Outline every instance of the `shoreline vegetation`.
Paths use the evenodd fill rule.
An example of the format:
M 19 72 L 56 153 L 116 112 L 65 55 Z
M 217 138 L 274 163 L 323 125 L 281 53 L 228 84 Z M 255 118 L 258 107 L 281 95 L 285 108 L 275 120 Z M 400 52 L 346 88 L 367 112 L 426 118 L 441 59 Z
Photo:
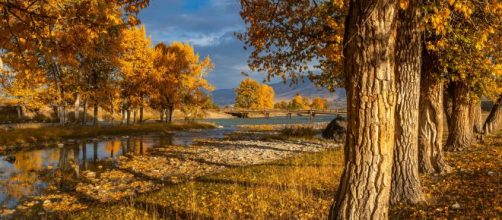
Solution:
M 307 219 L 327 218 L 328 209 L 332 203 L 339 183 L 333 179 L 339 179 L 343 168 L 343 151 L 340 147 L 317 152 L 307 152 L 262 164 L 240 167 L 231 167 L 225 170 L 176 184 L 169 184 L 155 191 L 104 205 L 94 205 L 82 211 L 53 213 L 49 215 L 55 218 L 74 219 L 165 219 L 179 218 L 186 219 L 203 219 L 207 218 L 224 219 L 240 218 Z M 430 176 L 422 175 L 423 189 L 426 196 L 426 203 L 414 206 L 401 205 L 392 207 L 389 217 L 398 219 L 461 218 L 473 219 L 478 218 L 496 218 L 502 214 L 500 204 L 502 187 L 499 183 L 502 170 L 502 131 L 487 138 L 485 144 L 476 144 L 466 151 L 458 152 L 448 152 L 445 156 L 453 168 L 452 172 L 439 176 Z
M 0 129 L 0 154 L 4 154 L 15 151 L 34 148 L 33 144 L 37 143 L 37 148 L 42 146 L 49 147 L 55 144 L 73 139 L 92 138 L 98 138 L 102 136 L 107 136 L 130 135 L 152 133 L 168 133 L 174 131 L 194 129 L 212 129 L 217 128 L 217 125 L 209 122 L 175 122 L 171 124 L 161 123 L 148 123 L 132 125 L 119 125 L 97 126 L 55 126 L 35 128 L 23 128 L 8 130 Z

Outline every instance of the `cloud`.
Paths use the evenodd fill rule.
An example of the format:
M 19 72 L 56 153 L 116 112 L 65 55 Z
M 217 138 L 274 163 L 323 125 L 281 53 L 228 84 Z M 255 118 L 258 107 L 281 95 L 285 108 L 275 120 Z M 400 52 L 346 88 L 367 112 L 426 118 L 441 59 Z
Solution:
M 215 70 L 208 75 L 208 80 L 218 88 L 234 88 L 244 77 L 241 72 L 248 72 L 247 61 L 250 52 L 243 49 L 244 44 L 234 36 L 234 32 L 241 32 L 245 30 L 245 26 L 239 14 L 240 5 L 238 0 L 151 0 L 150 6 L 140 13 L 140 18 L 145 26 L 154 43 L 162 42 L 169 43 L 175 41 L 188 42 L 194 46 L 196 50 L 202 57 L 210 56 L 215 64 Z M 252 74 L 252 77 L 258 80 L 263 80 L 266 74 Z

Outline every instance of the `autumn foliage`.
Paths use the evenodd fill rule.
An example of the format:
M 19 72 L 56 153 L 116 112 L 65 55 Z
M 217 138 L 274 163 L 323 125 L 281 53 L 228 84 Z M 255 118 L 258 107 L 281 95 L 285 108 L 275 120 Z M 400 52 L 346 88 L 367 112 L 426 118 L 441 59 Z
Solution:
M 239 108 L 256 109 L 272 109 L 274 106 L 274 99 L 275 93 L 272 87 L 268 85 L 264 84 L 260 84 L 260 83 L 250 78 L 247 78 L 241 82 L 239 86 L 236 90 L 236 98 L 235 107 Z
M 140 10 L 148 6 L 149 0 L 102 1 L 94 0 L 72 1 L 40 1 L 36 0 L 24 1 L 0 1 L 0 14 L 3 18 L 0 22 L 0 58 L 2 62 L 0 76 L 1 87 L 10 103 L 22 110 L 37 113 L 44 109 L 54 109 L 54 113 L 61 124 L 74 123 L 87 123 L 88 107 L 92 108 L 94 125 L 98 122 L 100 108 L 110 114 L 112 120 L 121 112 L 123 123 L 143 122 L 143 110 L 148 107 L 155 109 L 162 113 L 162 118 L 171 121 L 174 108 L 182 109 L 187 117 L 195 117 L 209 97 L 204 91 L 209 91 L 213 88 L 204 78 L 213 67 L 212 61 L 208 58 L 202 60 L 190 45 L 175 42 L 168 46 L 161 43 L 154 48 L 144 26 L 137 26 L 140 22 L 137 17 Z M 71 109 L 75 114 L 70 117 Z

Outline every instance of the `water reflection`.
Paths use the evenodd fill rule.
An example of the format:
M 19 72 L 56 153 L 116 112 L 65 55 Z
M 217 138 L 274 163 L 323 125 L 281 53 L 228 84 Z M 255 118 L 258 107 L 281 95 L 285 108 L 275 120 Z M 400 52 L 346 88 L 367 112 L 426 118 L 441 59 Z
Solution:
M 80 172 L 87 170 L 96 170 L 101 161 L 112 161 L 121 155 L 130 154 L 138 155 L 147 153 L 152 147 L 163 147 L 171 145 L 174 143 L 188 143 L 191 141 L 185 140 L 181 140 L 173 136 L 140 136 L 136 137 L 131 137 L 117 138 L 105 141 L 83 142 L 68 144 L 61 148 L 55 146 L 52 148 L 19 152 L 0 159 L 0 204 L 3 208 L 7 208 L 11 209 L 16 207 L 20 200 L 28 196 L 37 195 L 41 194 L 48 186 L 52 178 L 43 178 L 48 176 L 61 175 L 62 180 L 74 178 L 79 176 Z M 66 181 L 59 183 L 55 183 L 60 187 L 65 188 Z M 45 176 L 40 174 L 45 172 Z
M 186 131 L 166 136 L 155 136 L 151 135 L 127 137 L 119 137 L 103 141 L 80 141 L 67 144 L 61 148 L 55 145 L 50 148 L 20 152 L 0 158 L 0 205 L 4 208 L 14 209 L 22 199 L 30 196 L 39 195 L 47 189 L 50 183 L 54 183 L 55 179 L 60 179 L 62 182 L 56 183 L 60 189 L 64 189 L 70 185 L 64 181 L 67 177 L 74 180 L 82 172 L 86 170 L 96 170 L 103 161 L 112 161 L 122 155 L 131 154 L 146 154 L 153 148 L 175 145 L 182 146 L 190 146 L 195 138 L 219 138 L 235 130 L 235 125 L 248 124 L 305 124 L 323 121 L 330 121 L 333 117 L 321 116 L 311 120 L 307 117 L 280 118 L 264 119 L 229 119 L 207 120 L 222 125 L 224 129 Z M 62 178 L 52 178 L 57 176 Z

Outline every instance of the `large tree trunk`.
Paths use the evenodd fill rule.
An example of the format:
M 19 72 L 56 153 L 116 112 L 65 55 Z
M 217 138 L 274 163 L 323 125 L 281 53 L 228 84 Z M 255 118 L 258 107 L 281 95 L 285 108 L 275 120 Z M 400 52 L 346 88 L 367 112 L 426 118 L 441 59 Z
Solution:
M 76 98 L 74 104 L 74 111 L 75 123 L 78 123 L 79 122 L 80 110 L 80 93 L 77 93 Z
M 346 88 L 348 95 L 348 129 L 345 150 L 345 167 L 340 183 L 336 200 L 330 211 L 330 219 L 387 219 L 391 181 L 395 125 L 395 101 L 396 97 L 394 73 L 395 40 L 397 7 L 395 0 L 356 0 L 349 3 L 349 14 L 346 21 L 344 57 L 344 69 L 347 80 Z
M 483 128 L 485 134 L 489 134 L 498 129 L 498 128 L 502 122 L 502 94 L 495 103 L 490 112 L 484 123 Z
M 433 173 L 445 173 L 449 172 L 450 168 L 444 160 L 443 153 L 443 130 L 444 132 L 443 98 L 444 90 L 443 92 L 444 83 L 439 79 L 438 71 L 435 67 L 437 63 L 437 57 L 424 49 L 422 52 L 421 76 L 420 87 L 419 122 L 419 166 L 420 172 L 428 174 Z
M 473 131 L 474 132 L 478 134 L 479 134 L 483 133 L 482 124 L 482 115 L 481 102 L 478 100 L 471 100 L 469 114 L 469 118 L 471 119 L 471 123 Z
M 418 153 L 418 130 L 419 112 L 421 53 L 421 33 L 419 27 L 420 9 L 417 1 L 411 1 L 407 10 L 399 10 L 396 43 L 395 71 L 396 77 L 397 103 L 396 104 L 396 125 L 394 154 L 392 174 L 391 195 L 391 204 L 416 204 L 424 201 L 424 199 L 419 178 Z
M 94 108 L 93 113 L 93 124 L 95 127 L 98 123 L 98 114 L 99 106 L 97 102 L 95 102 L 93 108 Z
M 468 87 L 461 82 L 455 82 L 450 84 L 450 86 L 453 86 L 453 94 L 452 101 L 453 103 L 451 120 L 448 126 L 449 129 L 447 142 L 444 150 L 451 151 L 459 151 L 470 146 L 472 143 L 472 128 L 471 121 L 469 117 L 469 111 L 470 107 L 468 99 Z

